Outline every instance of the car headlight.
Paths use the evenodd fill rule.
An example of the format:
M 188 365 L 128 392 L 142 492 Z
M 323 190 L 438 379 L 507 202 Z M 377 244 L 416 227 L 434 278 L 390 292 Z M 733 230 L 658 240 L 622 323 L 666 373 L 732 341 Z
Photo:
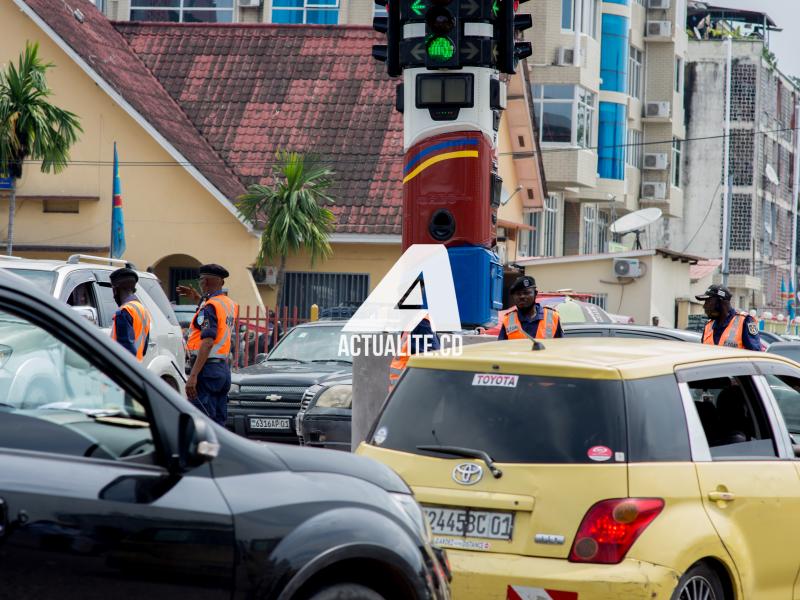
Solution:
M 317 407 L 330 408 L 351 408 L 352 402 L 352 385 L 334 385 L 326 390 L 320 395 L 315 404 Z
M 412 495 L 399 493 L 389 493 L 395 504 L 405 516 L 413 528 L 417 530 L 423 539 L 430 542 L 431 538 L 429 525 L 422 509 L 418 503 Z
M 231 384 L 229 390 L 228 394 L 231 395 L 238 395 L 240 392 L 240 385 L 238 384 Z

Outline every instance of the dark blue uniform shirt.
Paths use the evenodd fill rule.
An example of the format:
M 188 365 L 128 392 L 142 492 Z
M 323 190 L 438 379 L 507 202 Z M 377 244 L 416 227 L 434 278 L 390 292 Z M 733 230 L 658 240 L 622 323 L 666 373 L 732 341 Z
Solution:
M 114 319 L 117 341 L 121 345 L 136 357 L 135 334 L 133 326 L 133 319 L 129 312 L 120 307 L 114 315 Z M 121 303 L 123 305 L 131 301 L 139 301 L 135 295 L 130 295 Z M 149 342 L 149 333 L 145 340 L 145 353 Z
M 532 318 L 525 315 L 523 315 L 518 311 L 516 312 L 522 328 L 529 336 L 534 337 L 538 328 L 540 321 L 544 319 L 544 309 L 541 305 L 537 303 Z M 503 325 L 498 336 L 498 340 L 503 340 L 508 339 L 506 330 L 504 325 Z M 563 337 L 563 331 L 559 320 L 554 337 L 558 338 Z
M 756 351 L 761 351 L 760 336 L 758 332 L 757 324 L 752 316 L 748 315 L 745 320 L 743 331 L 743 344 L 745 349 Z M 722 334 L 730 322 L 737 313 L 735 309 L 731 309 L 726 319 L 721 322 L 715 320 L 712 327 L 714 344 L 718 344 Z
M 430 336 L 425 338 L 417 338 L 411 337 L 409 341 L 409 350 L 410 354 L 416 354 L 420 352 L 438 350 L 440 349 L 440 341 L 437 334 L 432 329 L 429 319 L 423 319 L 410 333 L 411 336 L 419 335 Z

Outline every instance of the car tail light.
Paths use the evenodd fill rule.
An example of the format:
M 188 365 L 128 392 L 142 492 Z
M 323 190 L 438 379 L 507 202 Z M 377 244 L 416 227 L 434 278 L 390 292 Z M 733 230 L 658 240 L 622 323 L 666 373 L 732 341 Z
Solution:
M 591 507 L 585 516 L 575 538 L 569 557 L 570 562 L 613 564 L 621 562 L 635 541 L 649 524 L 659 515 L 665 505 L 663 499 L 633 498 L 602 500 Z

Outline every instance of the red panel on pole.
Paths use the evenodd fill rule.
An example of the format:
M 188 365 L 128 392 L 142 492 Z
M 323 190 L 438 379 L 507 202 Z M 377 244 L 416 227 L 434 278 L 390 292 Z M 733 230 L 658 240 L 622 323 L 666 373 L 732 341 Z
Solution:
M 481 132 L 455 132 L 428 138 L 410 148 L 406 154 L 404 166 L 403 233 L 403 250 L 414 244 L 431 244 L 442 243 L 447 246 L 474 245 L 491 248 L 496 244 L 496 206 L 492 205 L 492 173 L 495 164 L 493 146 Z

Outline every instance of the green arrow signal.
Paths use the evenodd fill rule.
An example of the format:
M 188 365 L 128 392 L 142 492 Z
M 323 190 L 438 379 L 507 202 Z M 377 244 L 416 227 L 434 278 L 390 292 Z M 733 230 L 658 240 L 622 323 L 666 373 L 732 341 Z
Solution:
M 492 4 L 492 16 L 497 17 L 499 11 L 499 7 L 498 0 L 494 0 Z
M 411 10 L 417 14 L 417 16 L 421 16 L 423 11 L 425 8 L 425 3 L 421 0 L 414 0 L 411 6 Z

